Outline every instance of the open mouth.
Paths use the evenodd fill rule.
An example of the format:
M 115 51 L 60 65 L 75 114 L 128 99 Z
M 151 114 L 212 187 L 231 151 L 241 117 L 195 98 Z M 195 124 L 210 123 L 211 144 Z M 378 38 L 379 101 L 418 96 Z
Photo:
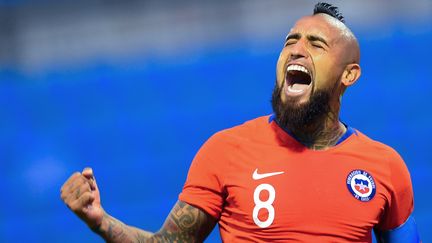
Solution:
M 299 94 L 304 92 L 311 85 L 312 81 L 311 75 L 308 69 L 307 69 L 303 66 L 295 64 L 292 64 L 287 67 L 285 79 L 288 91 L 291 93 L 297 93 Z

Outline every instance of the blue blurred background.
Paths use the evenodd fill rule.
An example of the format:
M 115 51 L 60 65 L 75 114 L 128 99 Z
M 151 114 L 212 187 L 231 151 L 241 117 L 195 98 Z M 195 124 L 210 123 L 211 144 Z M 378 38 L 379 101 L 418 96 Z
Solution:
M 285 37 L 297 18 L 312 12 L 314 1 L 252 0 L 187 1 L 89 0 L 0 0 L 0 242 L 102 242 L 60 201 L 59 192 L 62 183 L 75 171 L 80 171 L 87 166 L 93 167 L 101 190 L 103 207 L 111 214 L 127 223 L 152 231 L 158 230 L 175 202 L 185 180 L 190 162 L 202 143 L 215 132 L 271 112 L 270 99 L 275 77 L 275 65 Z M 415 196 L 415 216 L 424 242 L 432 242 L 432 213 L 429 184 L 432 179 L 431 122 L 432 84 L 430 74 L 432 67 L 432 0 L 403 1 L 368 0 L 364 1 L 331 1 L 340 7 L 349 25 L 357 35 L 361 44 L 363 73 L 359 82 L 346 93 L 343 100 L 342 120 L 373 138 L 393 146 L 403 156 L 411 172 Z M 217 229 L 206 242 L 220 242 Z

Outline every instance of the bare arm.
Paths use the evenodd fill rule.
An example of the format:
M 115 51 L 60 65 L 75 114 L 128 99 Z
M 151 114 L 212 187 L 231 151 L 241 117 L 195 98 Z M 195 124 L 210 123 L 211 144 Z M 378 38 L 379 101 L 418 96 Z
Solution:
M 180 242 L 203 242 L 204 240 L 212 230 L 216 223 L 215 219 L 201 210 L 181 201 L 177 201 L 167 218 L 164 224 L 160 230 L 154 234 L 131 226 L 127 226 L 118 220 L 106 214 L 104 215 L 104 219 L 100 227 L 94 231 L 102 237 L 108 242 Z
M 161 229 L 155 233 L 148 232 L 125 224 L 106 213 L 102 208 L 100 204 L 100 200 L 99 191 L 91 169 L 86 169 L 81 173 L 74 173 L 63 186 L 61 190 L 61 197 L 65 204 L 87 224 L 93 231 L 101 236 L 106 242 L 115 243 L 119 242 L 123 243 L 142 242 L 203 242 L 214 227 L 216 223 L 216 219 L 199 209 L 182 201 L 177 201 L 164 223 Z
M 158 232 L 154 234 L 152 242 L 171 242 L 175 241 L 180 242 L 202 242 L 209 234 L 213 229 L 217 221 L 211 216 L 199 209 L 181 201 L 178 201 L 167 218 L 162 228 Z

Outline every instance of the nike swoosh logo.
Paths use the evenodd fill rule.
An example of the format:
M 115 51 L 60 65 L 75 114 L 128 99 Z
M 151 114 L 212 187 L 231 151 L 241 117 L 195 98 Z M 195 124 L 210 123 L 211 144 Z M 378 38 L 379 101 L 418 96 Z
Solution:
M 257 180 L 273 176 L 283 174 L 284 172 L 282 171 L 278 172 L 264 173 L 260 174 L 258 173 L 258 169 L 256 169 L 253 174 L 252 177 L 255 180 Z

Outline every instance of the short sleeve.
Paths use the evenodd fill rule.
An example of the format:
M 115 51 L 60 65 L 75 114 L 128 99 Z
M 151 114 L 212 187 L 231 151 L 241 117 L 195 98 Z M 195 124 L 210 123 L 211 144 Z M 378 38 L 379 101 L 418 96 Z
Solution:
M 413 198 L 413 192 L 412 185 L 409 172 L 403 160 L 400 156 L 396 151 L 392 150 L 392 152 L 389 158 L 390 160 L 390 179 L 391 185 L 390 198 L 387 206 L 379 224 L 377 229 L 384 230 L 391 230 L 396 228 L 402 225 L 408 219 L 411 214 L 413 210 L 414 205 Z
M 218 220 L 221 212 L 224 199 L 224 191 L 223 174 L 228 164 L 227 159 L 223 156 L 224 146 L 219 135 L 215 134 L 201 147 L 193 160 L 183 189 L 179 196 L 179 200 L 201 209 Z

